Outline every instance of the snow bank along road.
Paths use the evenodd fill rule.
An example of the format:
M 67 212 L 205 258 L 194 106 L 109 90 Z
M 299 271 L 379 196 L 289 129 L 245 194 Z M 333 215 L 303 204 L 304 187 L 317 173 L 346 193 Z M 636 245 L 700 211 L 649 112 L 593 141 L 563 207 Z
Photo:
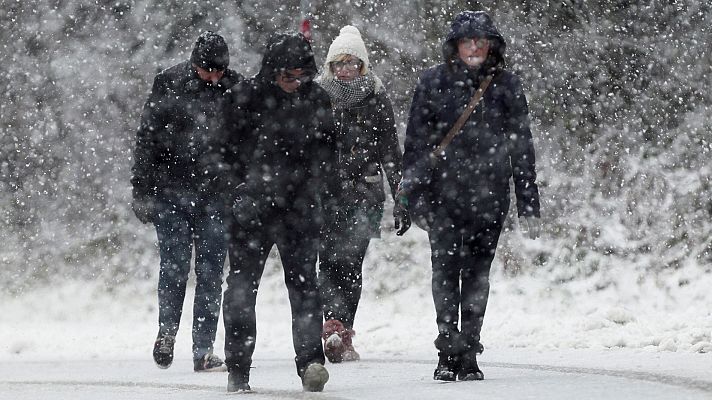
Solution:
M 564 366 L 557 362 L 549 364 L 531 364 L 511 362 L 481 362 L 486 375 L 486 381 L 448 383 L 432 381 L 431 376 L 435 361 L 431 359 L 398 360 L 392 359 L 374 359 L 339 365 L 327 364 L 332 377 L 323 393 L 303 393 L 292 363 L 288 358 L 256 359 L 251 381 L 255 393 L 248 395 L 252 399 L 442 399 L 465 398 L 500 399 L 672 399 L 712 399 L 712 373 L 707 379 L 702 372 L 708 366 L 708 357 L 689 361 L 689 370 L 655 372 L 655 363 L 670 361 L 655 355 L 627 359 L 628 369 L 622 369 L 626 354 L 607 354 L 615 368 L 601 368 L 594 357 L 584 356 L 575 363 L 582 366 Z M 192 372 L 190 360 L 180 359 L 169 370 L 159 370 L 149 360 L 133 361 L 99 361 L 4 362 L 0 366 L 0 399 L 108 399 L 153 399 L 161 397 L 173 399 L 219 399 L 225 397 L 226 373 L 197 374 Z M 507 359 L 517 352 L 512 351 L 500 358 Z M 673 354 L 671 368 L 676 368 L 675 362 Z

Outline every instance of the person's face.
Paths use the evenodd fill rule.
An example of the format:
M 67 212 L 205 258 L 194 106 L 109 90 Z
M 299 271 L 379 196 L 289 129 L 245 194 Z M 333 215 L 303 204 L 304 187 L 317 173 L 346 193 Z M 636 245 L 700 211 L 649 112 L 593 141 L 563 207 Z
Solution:
M 289 93 L 293 93 L 297 91 L 301 84 L 309 82 L 312 78 L 312 76 L 309 72 L 299 68 L 296 69 L 284 70 L 277 74 L 275 82 L 284 92 Z
M 351 81 L 360 76 L 360 73 L 363 63 L 360 59 L 352 55 L 348 55 L 348 56 L 340 61 L 335 61 L 330 63 L 330 67 L 332 72 L 337 79 L 344 81 Z
M 489 39 L 473 37 L 475 38 L 462 38 L 458 40 L 458 46 L 457 44 L 459 58 L 468 66 L 473 67 L 478 67 L 483 64 L 487 57 L 490 46 Z
M 215 84 L 222 78 L 224 74 L 224 70 L 210 70 L 199 67 L 193 63 L 193 65 L 199 77 L 202 81 L 209 82 Z

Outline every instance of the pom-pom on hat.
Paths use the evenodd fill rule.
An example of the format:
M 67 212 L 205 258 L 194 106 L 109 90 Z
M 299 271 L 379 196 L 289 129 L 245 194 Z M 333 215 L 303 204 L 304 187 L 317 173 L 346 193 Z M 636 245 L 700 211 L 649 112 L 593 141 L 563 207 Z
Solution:
M 364 64 L 362 72 L 364 74 L 368 72 L 369 68 L 369 63 L 368 52 L 359 30 L 355 26 L 347 25 L 342 27 L 338 36 L 333 41 L 328 51 L 326 59 L 327 70 L 329 63 L 335 61 L 338 56 L 348 54 L 359 58 Z

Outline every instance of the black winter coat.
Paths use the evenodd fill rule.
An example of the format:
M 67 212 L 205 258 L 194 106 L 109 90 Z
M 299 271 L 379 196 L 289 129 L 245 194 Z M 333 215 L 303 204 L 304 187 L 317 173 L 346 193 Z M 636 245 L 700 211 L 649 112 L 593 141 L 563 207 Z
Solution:
M 461 131 L 445 151 L 444 156 L 433 165 L 429 155 L 443 139 L 469 102 L 484 76 L 464 67 L 462 63 L 455 62 L 452 69 L 445 63 L 427 70 L 422 74 L 415 90 L 405 140 L 403 188 L 414 197 L 423 192 L 429 193 L 436 212 L 451 216 L 454 222 L 488 219 L 501 219 L 509 203 L 509 179 L 513 177 L 519 216 L 539 216 L 539 196 L 536 181 L 534 150 L 529 124 L 527 103 L 520 80 L 516 75 L 506 71 L 497 72 L 487 91 Z
M 249 195 L 256 202 L 261 222 L 269 224 L 269 220 L 289 218 L 288 225 L 315 232 L 320 228 L 322 203 L 336 191 L 333 166 L 336 153 L 334 139 L 334 119 L 328 94 L 314 82 L 303 83 L 295 93 L 286 93 L 269 80 L 259 76 L 241 83 L 232 89 L 232 120 L 228 160 L 235 173 L 233 187 L 244 184 L 238 191 Z M 241 169 L 245 174 L 244 182 L 240 182 Z
M 242 79 L 241 75 L 228 68 L 217 85 L 208 84 L 200 79 L 188 60 L 163 71 L 155 77 L 151 93 L 144 107 L 137 133 L 131 181 L 134 189 L 134 198 L 152 198 L 168 192 L 181 193 L 187 192 L 197 194 L 199 199 L 206 201 L 214 201 L 224 189 L 225 173 L 223 156 L 226 142 L 226 114 L 227 100 L 226 91 Z
M 350 108 L 335 110 L 336 128 L 336 141 L 338 152 L 338 166 L 343 190 L 338 202 L 349 204 L 365 203 L 369 205 L 381 205 L 385 200 L 382 172 L 384 169 L 392 196 L 394 196 L 401 178 L 402 156 L 398 141 L 394 115 L 391 103 L 384 91 L 375 91 L 360 103 Z

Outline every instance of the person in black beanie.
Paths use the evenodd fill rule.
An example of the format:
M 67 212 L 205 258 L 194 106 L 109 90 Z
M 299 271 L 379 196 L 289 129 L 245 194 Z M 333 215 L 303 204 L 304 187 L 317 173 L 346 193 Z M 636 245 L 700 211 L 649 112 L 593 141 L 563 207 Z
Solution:
M 510 204 L 510 179 L 514 182 L 518 215 L 529 228 L 530 239 L 538 236 L 540 211 L 539 194 L 536 182 L 535 156 L 526 100 L 519 77 L 505 69 L 504 53 L 506 44 L 489 15 L 484 12 L 465 11 L 457 15 L 443 44 L 444 62 L 423 72 L 414 91 L 405 140 L 403 179 L 396 197 L 396 210 L 408 209 L 418 225 L 428 231 L 432 257 L 432 293 L 435 305 L 438 335 L 434 343 L 439 352 L 439 361 L 434 373 L 435 380 L 482 380 L 484 376 L 477 363 L 477 355 L 483 351 L 480 335 L 489 293 L 489 271 Z M 467 117 L 448 146 L 443 141 L 462 114 Z M 482 95 L 469 117 L 463 111 L 478 92 Z
M 173 360 L 175 338 L 179 327 L 192 255 L 194 248 L 196 282 L 192 328 L 194 372 L 226 370 L 224 362 L 212 352 L 221 305 L 222 271 L 227 249 L 225 220 L 227 209 L 224 196 L 227 173 L 223 159 L 226 130 L 226 90 L 242 80 L 241 75 L 230 69 L 228 47 L 223 37 L 213 32 L 205 31 L 197 38 L 190 59 L 160 72 L 155 78 L 151 93 L 144 106 L 136 138 L 132 176 L 134 213 L 141 222 L 153 224 L 157 232 L 160 261 L 158 285 L 159 327 L 153 350 L 153 358 L 159 368 L 168 368 Z
M 227 392 L 249 391 L 250 370 L 256 342 L 256 297 L 266 260 L 272 248 L 276 245 L 282 262 L 292 315 L 292 338 L 295 351 L 296 370 L 305 391 L 321 391 L 328 379 L 321 339 L 322 315 L 317 281 L 316 264 L 323 207 L 331 203 L 335 186 L 329 178 L 333 173 L 335 152 L 334 123 L 329 95 L 312 80 L 317 71 L 311 46 L 303 35 L 295 33 L 274 34 L 268 42 L 259 74 L 233 88 L 231 116 L 231 144 L 227 153 L 233 171 L 246 170 L 244 180 L 234 187 L 233 225 L 230 238 L 230 270 L 224 295 L 225 348 L 226 362 L 229 372 Z

